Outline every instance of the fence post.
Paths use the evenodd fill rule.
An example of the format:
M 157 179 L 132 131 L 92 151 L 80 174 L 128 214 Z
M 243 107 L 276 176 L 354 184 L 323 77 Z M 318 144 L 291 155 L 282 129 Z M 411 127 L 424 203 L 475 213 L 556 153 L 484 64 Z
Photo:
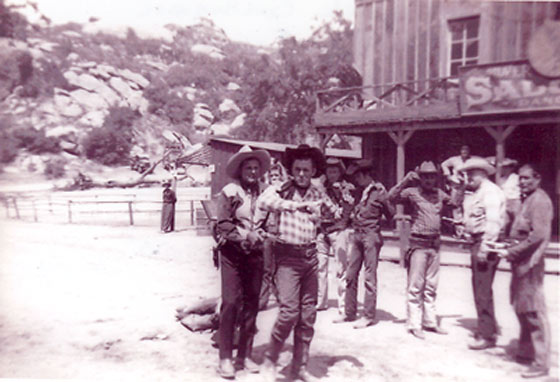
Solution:
M 130 225 L 134 225 L 133 216 L 132 203 L 133 203 L 132 201 L 128 201 L 129 218 L 130 224 Z
M 72 223 L 72 216 L 71 207 L 72 201 L 70 200 L 68 200 L 68 222 L 71 223 Z
M 50 195 L 48 196 L 49 210 L 50 214 L 53 214 L 52 203 L 52 199 Z
M 35 201 L 36 200 L 32 199 L 32 206 L 34 217 L 34 221 L 37 222 L 38 220 L 37 212 L 36 208 Z
M 9 210 L 9 199 L 5 199 L 7 200 L 4 200 L 4 204 L 6 209 L 6 218 L 9 218 L 10 217 Z
M 17 200 L 14 196 L 12 199 L 16 214 L 16 218 L 19 219 L 20 219 L 19 208 L 18 210 Z
M 195 224 L 195 214 L 194 205 L 194 201 L 191 200 L 190 203 L 190 214 L 191 226 L 194 226 Z

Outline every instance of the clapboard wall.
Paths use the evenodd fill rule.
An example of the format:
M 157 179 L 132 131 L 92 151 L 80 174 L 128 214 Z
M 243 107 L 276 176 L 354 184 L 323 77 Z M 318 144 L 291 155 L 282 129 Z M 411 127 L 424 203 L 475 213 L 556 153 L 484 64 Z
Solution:
M 527 46 L 532 32 L 547 19 L 557 19 L 559 14 L 559 4 L 552 2 L 512 2 L 452 0 L 355 0 L 355 15 L 354 54 L 355 67 L 362 75 L 364 85 L 381 85 L 450 76 L 451 35 L 449 21 L 472 17 L 480 16 L 480 26 L 479 63 L 487 63 L 523 59 L 527 58 Z M 419 83 L 416 90 L 422 90 L 425 84 Z M 388 88 L 378 88 L 376 95 Z

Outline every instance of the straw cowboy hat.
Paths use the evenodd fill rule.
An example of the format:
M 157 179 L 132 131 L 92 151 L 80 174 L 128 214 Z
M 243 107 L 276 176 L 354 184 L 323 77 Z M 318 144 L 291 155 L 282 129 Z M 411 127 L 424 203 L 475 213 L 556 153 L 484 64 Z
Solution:
M 366 170 L 370 170 L 374 168 L 374 165 L 372 160 L 368 159 L 361 159 L 351 164 L 348 169 L 347 174 L 349 176 L 353 176 L 356 172 Z
M 419 174 L 436 174 L 439 172 L 435 164 L 431 161 L 425 161 L 421 163 L 421 165 L 417 168 L 416 172 Z
M 326 159 L 326 163 L 325 167 L 336 167 L 340 168 L 340 169 L 343 174 L 346 173 L 346 167 L 341 159 L 332 157 Z
M 518 165 L 518 161 L 514 159 L 506 158 L 501 162 L 500 167 L 510 167 L 508 166 L 514 167 Z
M 284 165 L 291 175 L 292 166 L 295 160 L 300 159 L 306 159 L 310 158 L 314 163 L 314 165 L 317 171 L 313 177 L 316 178 L 323 174 L 326 166 L 326 161 L 324 156 L 318 148 L 312 147 L 306 144 L 302 144 L 295 148 L 286 148 L 283 161 Z
M 271 159 L 270 154 L 265 150 L 253 150 L 247 145 L 243 145 L 241 149 L 228 160 L 226 167 L 226 174 L 232 178 L 238 179 L 240 175 L 240 167 L 243 162 L 248 159 L 257 159 L 260 163 L 260 168 L 259 177 L 263 176 L 267 172 L 270 167 Z
M 472 157 L 466 161 L 464 165 L 458 171 L 464 172 L 470 170 L 476 169 L 480 169 L 484 171 L 489 175 L 495 174 L 495 167 L 490 164 L 486 159 L 479 157 Z

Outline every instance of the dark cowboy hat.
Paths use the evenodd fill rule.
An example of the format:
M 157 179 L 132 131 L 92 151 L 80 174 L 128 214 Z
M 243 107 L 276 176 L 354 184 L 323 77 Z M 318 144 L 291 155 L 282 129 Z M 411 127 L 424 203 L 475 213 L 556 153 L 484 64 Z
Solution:
M 248 159 L 257 159 L 260 163 L 260 170 L 259 177 L 263 176 L 268 170 L 270 166 L 271 160 L 270 154 L 265 150 L 252 150 L 249 146 L 245 145 L 235 154 L 228 160 L 226 167 L 226 174 L 232 178 L 237 179 L 239 178 L 240 167 L 243 162 Z
M 338 158 L 330 157 L 326 159 L 326 167 L 337 167 L 341 169 L 342 174 L 346 173 L 346 167 L 343 162 L 340 158 Z
M 355 162 L 350 165 L 347 171 L 347 176 L 352 176 L 358 172 L 367 170 L 368 171 L 372 170 L 374 167 L 373 161 L 370 159 L 362 159 Z
M 291 174 L 293 164 L 295 160 L 300 159 L 310 159 L 312 160 L 317 171 L 313 177 L 316 178 L 323 174 L 325 169 L 326 163 L 325 158 L 322 152 L 318 148 L 312 147 L 306 144 L 302 144 L 295 148 L 286 148 L 283 159 L 283 163 L 289 173 Z

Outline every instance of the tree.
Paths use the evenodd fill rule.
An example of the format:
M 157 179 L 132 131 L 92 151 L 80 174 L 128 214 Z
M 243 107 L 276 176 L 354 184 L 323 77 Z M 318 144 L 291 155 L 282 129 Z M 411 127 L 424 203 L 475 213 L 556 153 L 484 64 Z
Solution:
M 315 134 L 313 127 L 312 118 L 315 111 L 315 94 L 318 90 L 326 88 L 329 78 L 334 77 L 339 79 L 341 86 L 361 86 L 361 77 L 352 66 L 352 31 L 350 22 L 342 17 L 341 12 L 335 12 L 332 20 L 316 30 L 308 40 L 299 41 L 292 37 L 281 41 L 276 60 L 263 57 L 256 60 L 246 60 L 243 64 L 246 68 L 240 71 L 244 79 L 244 88 L 249 90 L 240 106 L 247 113 L 246 124 L 252 129 L 240 129 L 237 135 L 242 138 L 298 143 Z
M 105 165 L 112 165 L 127 164 L 129 159 L 130 152 L 133 142 L 133 126 L 134 122 L 140 115 L 138 112 L 126 107 L 113 107 L 105 119 L 102 127 L 93 130 L 89 133 L 84 141 L 83 145 L 85 152 L 87 158 L 94 160 Z

